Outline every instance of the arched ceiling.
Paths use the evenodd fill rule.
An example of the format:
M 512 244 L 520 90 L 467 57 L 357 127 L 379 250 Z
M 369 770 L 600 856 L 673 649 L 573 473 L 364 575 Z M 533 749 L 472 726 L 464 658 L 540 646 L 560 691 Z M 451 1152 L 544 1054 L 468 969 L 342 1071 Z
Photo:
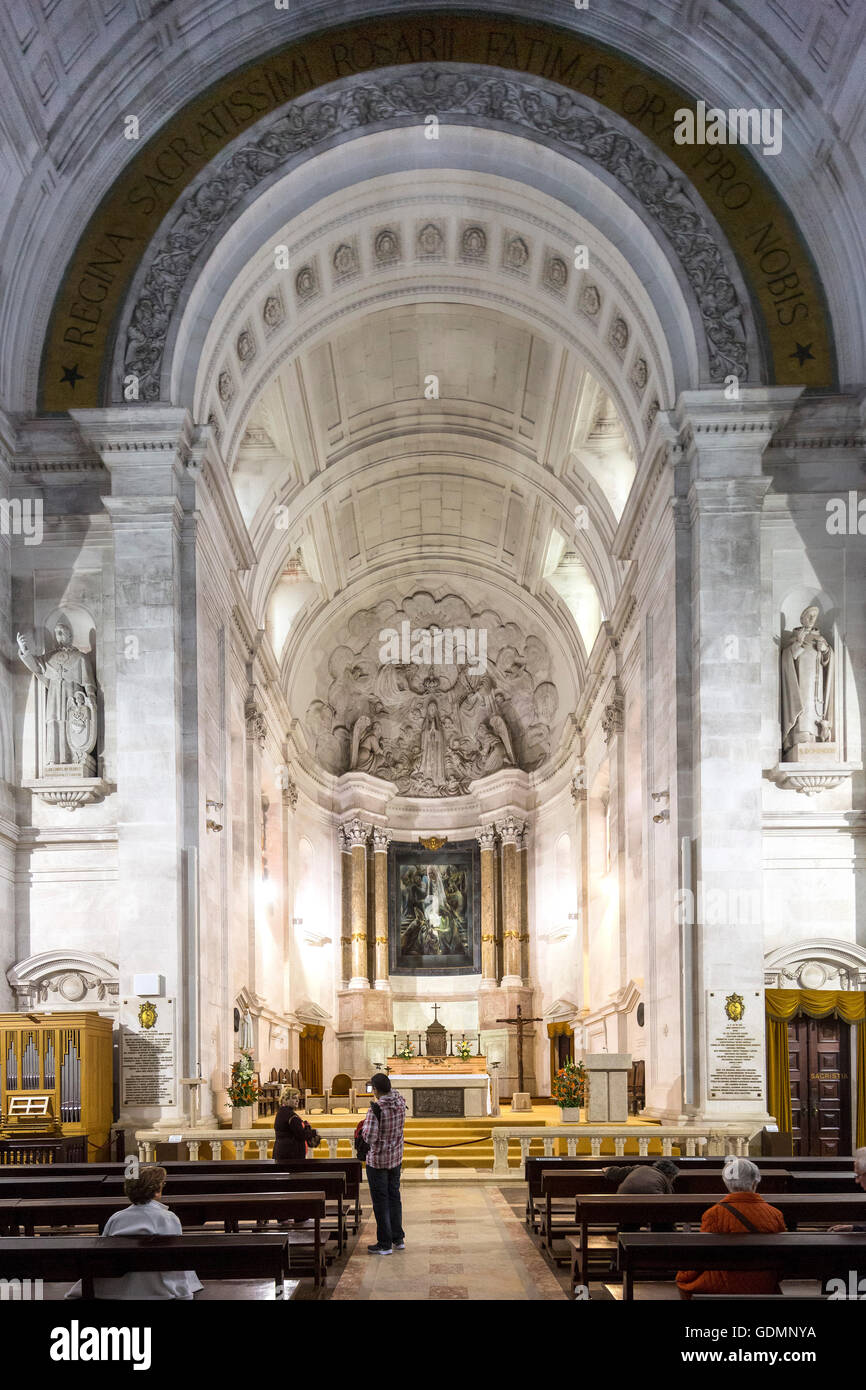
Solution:
M 653 296 L 660 296 L 682 362 L 696 366 L 699 354 L 686 296 L 659 248 L 648 286 L 618 248 L 559 201 L 502 176 L 430 171 L 423 195 L 396 174 L 361 182 L 349 195 L 333 194 L 263 238 L 256 204 L 244 216 L 259 225 L 262 244 L 220 297 L 220 262 L 232 254 L 221 243 L 200 276 L 201 292 L 188 299 L 173 350 L 176 362 L 197 361 L 196 412 L 216 429 L 260 561 L 249 581 L 250 603 L 289 675 L 301 608 L 305 645 L 317 644 L 337 596 L 388 589 L 397 564 L 423 581 L 431 572 L 458 579 L 472 569 L 502 590 L 543 607 L 582 672 L 603 616 L 613 611 L 622 576 L 611 543 L 658 407 L 674 402 L 674 362 Z M 189 347 L 202 320 L 209 332 L 194 354 Z M 574 247 L 587 247 L 588 265 L 575 269 Z M 288 269 L 275 264 L 274 245 L 286 248 Z M 621 208 L 621 231 L 631 215 Z
M 691 84 L 678 90 L 668 82 L 674 48 L 660 44 L 634 45 L 639 65 L 586 37 L 607 25 L 606 40 L 635 39 L 636 14 L 614 34 L 605 15 L 563 15 L 564 27 L 549 28 L 501 16 L 495 29 L 482 12 L 464 13 L 458 29 L 449 28 L 451 11 L 424 12 L 427 23 L 384 15 L 286 43 L 313 17 L 281 16 L 278 38 L 271 24 L 258 37 L 284 44 L 279 54 L 231 80 L 251 84 L 192 97 L 177 128 L 177 140 L 164 125 L 175 100 L 164 93 L 159 119 L 138 112 L 143 162 L 123 158 L 137 142 L 123 139 L 123 120 L 113 136 L 91 145 L 94 122 L 86 122 L 89 156 L 82 176 L 72 182 L 60 218 L 49 216 L 41 187 L 39 275 L 25 249 L 11 279 L 21 312 L 9 318 L 12 372 L 23 370 L 32 391 L 35 352 L 54 278 L 76 237 L 72 226 L 91 213 L 110 168 L 117 184 L 99 210 L 69 264 L 65 289 L 57 303 L 43 364 L 46 407 L 67 408 L 67 394 L 81 384 L 74 403 L 85 406 L 118 389 L 107 364 L 90 355 L 114 320 L 116 293 L 130 274 L 137 249 L 153 238 L 159 218 L 201 165 L 240 128 L 244 138 L 262 105 L 274 110 L 295 98 L 284 132 L 274 126 L 271 146 L 245 146 L 218 193 L 208 192 L 209 211 L 240 183 L 245 188 L 294 148 L 307 157 L 316 141 L 353 138 L 359 127 L 383 122 L 420 128 L 420 115 L 431 98 L 445 122 L 523 128 L 539 144 L 572 148 L 576 159 L 603 167 L 609 180 L 624 179 L 634 200 L 648 207 L 675 244 L 706 321 L 712 380 L 723 378 L 731 348 L 730 322 L 738 300 L 732 283 L 717 285 L 718 271 L 706 260 L 715 237 L 700 232 L 702 268 L 687 248 L 697 233 L 695 195 L 719 220 L 750 276 L 751 292 L 762 304 L 762 331 L 774 363 L 769 380 L 816 385 L 833 384 L 832 334 L 824 320 L 820 284 L 789 214 L 773 188 L 774 178 L 809 219 L 812 188 L 803 165 L 793 181 L 785 170 L 803 154 L 804 113 L 814 98 L 798 89 L 786 92 L 787 134 L 779 159 L 755 159 L 731 146 L 720 169 L 710 156 L 688 160 L 671 136 L 674 107 L 702 95 L 711 83 L 696 54 Z M 797 356 L 790 345 L 791 312 L 779 316 L 773 284 L 781 261 L 792 264 L 814 351 Z M 92 264 L 106 264 L 104 310 L 81 309 L 75 297 Z M 695 190 L 683 207 L 651 151 L 661 146 Z M 739 354 L 732 368 L 741 379 L 763 380 L 755 363 Z M 60 362 L 75 342 L 82 345 L 82 366 Z M 836 195 L 830 215 L 846 218 L 850 199 Z M 747 75 L 751 101 L 762 85 L 757 70 Z M 32 227 L 21 225 L 22 247 L 32 250 Z M 766 251 L 780 243 L 771 271 L 762 265 Z M 658 78 L 643 67 L 658 47 Z M 400 54 L 415 65 L 404 74 L 392 66 Z M 656 19 L 644 21 L 648 39 L 659 39 Z M 173 247 L 174 264 L 181 267 L 187 248 Z M 214 76 L 206 65 L 196 64 L 197 78 Z M 729 104 L 741 104 L 745 93 L 732 89 Z M 400 75 L 370 81 L 376 69 Z M 847 251 L 832 238 L 837 262 Z M 446 71 L 451 56 L 459 60 L 454 73 Z M 810 250 L 820 260 L 820 236 Z M 827 225 L 825 205 L 815 223 Z M 743 87 L 739 72 L 728 86 Z M 508 82 L 491 76 L 499 66 Z M 20 333 L 31 340 L 18 351 Z M 324 96 L 307 102 L 314 88 Z M 208 36 L 208 63 L 215 48 Z M 844 318 L 847 297 L 837 306 Z

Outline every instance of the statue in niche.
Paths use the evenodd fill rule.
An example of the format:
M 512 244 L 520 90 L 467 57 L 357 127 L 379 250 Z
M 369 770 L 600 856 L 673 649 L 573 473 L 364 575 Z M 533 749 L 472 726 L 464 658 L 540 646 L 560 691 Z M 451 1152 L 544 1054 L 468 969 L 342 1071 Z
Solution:
M 90 656 L 72 644 L 72 628 L 65 619 L 59 619 L 54 628 L 56 647 L 50 655 L 37 656 L 32 652 L 28 639 L 19 633 L 17 637 L 20 658 L 45 689 L 44 715 L 40 743 L 40 775 L 50 775 L 52 768 L 77 766 L 83 776 L 93 776 L 94 760 L 90 755 L 96 741 L 97 686 Z
M 833 736 L 834 652 L 817 627 L 819 609 L 815 604 L 801 613 L 800 624 L 783 644 L 781 662 L 782 741 L 783 760 L 793 760 L 797 745 L 831 742 Z

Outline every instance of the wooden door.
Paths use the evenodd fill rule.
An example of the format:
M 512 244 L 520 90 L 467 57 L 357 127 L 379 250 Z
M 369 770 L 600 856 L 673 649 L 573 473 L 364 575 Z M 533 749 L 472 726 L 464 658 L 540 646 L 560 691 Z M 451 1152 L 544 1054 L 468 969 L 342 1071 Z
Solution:
M 839 1156 L 851 1152 L 850 1027 L 835 1016 L 819 1019 L 798 1016 L 788 1024 L 792 1116 L 793 1154 L 808 1156 Z

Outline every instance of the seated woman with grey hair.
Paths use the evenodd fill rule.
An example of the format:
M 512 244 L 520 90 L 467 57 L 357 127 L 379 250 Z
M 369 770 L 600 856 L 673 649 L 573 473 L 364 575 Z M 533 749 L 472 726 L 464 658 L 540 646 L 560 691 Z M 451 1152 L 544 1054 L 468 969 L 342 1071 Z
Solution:
M 167 1177 L 166 1169 L 160 1166 L 141 1166 L 137 1177 L 126 1178 L 123 1189 L 131 1205 L 110 1216 L 102 1233 L 104 1237 L 119 1236 L 183 1235 L 180 1218 L 159 1202 Z M 190 1300 L 203 1287 L 194 1271 L 140 1271 L 109 1279 L 94 1278 L 94 1296 L 98 1299 L 125 1300 Z M 66 1298 L 82 1298 L 80 1281 L 67 1292 Z
M 785 1230 L 783 1213 L 764 1200 L 756 1191 L 761 1175 L 757 1165 L 745 1158 L 732 1158 L 725 1165 L 722 1176 L 729 1195 L 703 1213 L 700 1230 L 705 1232 L 743 1235 L 747 1233 L 771 1234 Z M 778 1271 L 687 1270 L 678 1272 L 676 1279 L 682 1297 L 688 1299 L 695 1294 L 778 1294 Z

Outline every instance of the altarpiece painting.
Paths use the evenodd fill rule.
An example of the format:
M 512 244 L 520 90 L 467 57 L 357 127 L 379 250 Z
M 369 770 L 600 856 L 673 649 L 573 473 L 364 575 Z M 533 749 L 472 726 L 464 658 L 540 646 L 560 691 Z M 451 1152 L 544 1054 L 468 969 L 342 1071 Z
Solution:
M 423 846 L 392 842 L 389 847 L 388 883 L 389 887 L 389 942 L 390 972 L 394 974 L 435 975 L 480 973 L 480 877 L 478 844 L 472 840 L 443 845 L 434 851 Z

